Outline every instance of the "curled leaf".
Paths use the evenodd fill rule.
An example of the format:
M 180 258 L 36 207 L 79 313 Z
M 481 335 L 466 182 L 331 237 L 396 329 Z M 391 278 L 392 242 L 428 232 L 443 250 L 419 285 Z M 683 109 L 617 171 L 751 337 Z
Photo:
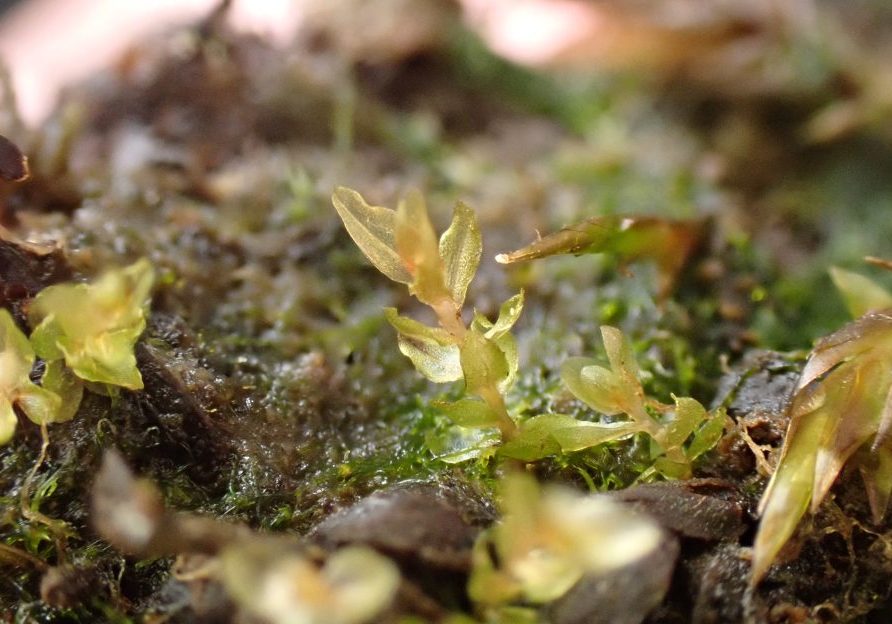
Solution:
M 357 191 L 343 187 L 338 187 L 332 197 L 332 202 L 350 236 L 372 264 L 382 273 L 393 281 L 410 284 L 414 279 L 404 265 L 397 251 L 395 239 L 395 228 L 396 214 L 394 210 L 383 207 L 369 205 Z
M 395 308 L 385 308 L 385 316 L 388 321 L 398 332 L 398 345 L 401 352 L 410 359 L 417 370 L 428 379 L 437 383 L 445 383 L 462 379 L 462 370 L 459 349 L 448 332 L 440 328 L 429 327 L 413 319 L 399 315 Z
M 148 261 L 144 259 L 122 269 L 109 271 L 91 284 L 58 284 L 44 289 L 35 297 L 29 309 L 29 320 L 35 327 L 30 341 L 39 356 L 48 361 L 64 358 L 66 365 L 83 380 L 136 389 L 144 387 L 136 363 L 133 346 L 145 327 L 149 296 L 155 274 Z

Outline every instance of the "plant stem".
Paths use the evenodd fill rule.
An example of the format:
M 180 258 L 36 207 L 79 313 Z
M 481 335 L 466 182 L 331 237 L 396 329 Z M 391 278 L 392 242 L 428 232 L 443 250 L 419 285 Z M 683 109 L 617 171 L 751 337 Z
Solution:
M 461 348 L 468 330 L 461 318 L 461 310 L 451 298 L 445 298 L 431 306 L 436 314 L 441 327 L 450 333 L 456 341 L 457 347 Z M 499 420 L 498 425 L 503 441 L 512 440 L 517 435 L 517 426 L 509 415 L 502 394 L 495 386 L 478 389 L 478 394 L 497 415 Z
M 517 426 L 509 415 L 502 394 L 494 387 L 487 387 L 478 389 L 479 394 L 493 411 L 498 415 L 499 419 L 498 426 L 504 441 L 512 440 L 517 435 Z

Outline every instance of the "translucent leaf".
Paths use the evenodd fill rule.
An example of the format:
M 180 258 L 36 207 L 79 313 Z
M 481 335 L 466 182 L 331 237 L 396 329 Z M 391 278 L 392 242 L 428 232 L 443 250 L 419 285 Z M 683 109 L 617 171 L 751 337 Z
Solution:
M 839 290 L 852 317 L 858 318 L 869 312 L 892 307 L 892 295 L 884 288 L 866 276 L 836 267 L 831 267 L 830 274 L 835 286 Z
M 606 415 L 613 415 L 623 412 L 621 401 L 617 398 L 622 395 L 622 384 L 612 372 L 595 364 L 595 360 L 588 358 L 574 357 L 564 362 L 561 367 L 561 379 L 574 396 L 588 405 L 594 410 Z
M 441 433 L 429 432 L 425 437 L 425 443 L 434 458 L 445 463 L 455 464 L 491 454 L 501 439 L 498 433 L 493 430 L 478 428 L 467 428 L 456 425 Z
M 63 364 L 62 360 L 54 360 L 47 363 L 41 382 L 43 388 L 59 396 L 60 400 L 60 407 L 54 419 L 55 422 L 63 422 L 72 419 L 75 415 L 82 399 L 84 387 L 83 383 Z
M 654 461 L 654 469 L 660 474 L 670 479 L 689 479 L 691 476 L 691 467 L 689 463 L 676 462 L 668 459 L 667 457 L 660 457 Z
M 688 459 L 692 461 L 711 449 L 716 445 L 723 435 L 726 416 L 724 409 L 719 409 L 697 430 L 686 452 Z
M 16 401 L 17 404 L 29 419 L 36 424 L 48 424 L 57 421 L 61 406 L 61 399 L 56 394 L 38 386 L 32 384 L 20 388 Z
M 524 292 L 521 291 L 504 302 L 500 308 L 497 320 L 486 332 L 486 337 L 492 339 L 496 339 L 508 333 L 518 320 L 522 312 L 524 304 Z
M 0 446 L 7 444 L 13 435 L 17 424 L 17 418 L 11 403 L 5 396 L 0 396 Z
M 511 387 L 516 379 L 519 368 L 519 357 L 516 339 L 510 333 L 506 333 L 492 340 L 498 347 L 504 356 L 505 362 L 507 365 L 507 373 L 505 377 L 499 384 L 499 389 L 504 395 Z
M 637 432 L 636 424 L 629 422 L 605 423 L 595 423 L 580 421 L 568 415 L 554 414 L 545 414 L 531 418 L 522 424 L 516 438 L 504 444 L 500 453 L 506 456 L 526 461 L 532 461 L 561 452 L 574 452 L 628 436 Z
M 483 401 L 473 398 L 465 398 L 454 402 L 434 401 L 433 406 L 441 411 L 457 425 L 470 428 L 497 427 L 499 423 L 499 416 Z
M 589 448 L 635 434 L 638 430 L 637 424 L 630 422 L 600 423 L 591 423 L 577 420 L 573 426 L 552 429 L 551 434 L 558 442 L 564 452 L 571 452 Z
M 462 370 L 459 349 L 452 341 L 451 336 L 443 329 L 429 327 L 412 319 L 398 315 L 394 308 L 386 308 L 385 316 L 398 332 L 398 346 L 401 352 L 411 360 L 416 370 L 430 380 L 437 383 L 448 383 L 462 378 Z
M 358 192 L 344 187 L 338 187 L 332 197 L 333 204 L 352 239 L 369 260 L 379 271 L 392 280 L 400 283 L 411 284 L 413 280 L 411 273 L 405 267 L 397 251 L 395 240 L 395 211 L 388 208 L 368 205 Z
M 464 203 L 458 202 L 455 207 L 451 224 L 441 237 L 439 243 L 439 253 L 442 259 L 446 285 L 452 295 L 453 300 L 459 308 L 463 305 L 468 287 L 477 271 L 482 251 L 482 238 L 475 212 Z
M 705 409 L 696 399 L 684 397 L 675 397 L 676 406 L 670 420 L 665 427 L 664 441 L 669 448 L 682 446 L 697 426 L 709 417 Z
M 607 356 L 611 366 L 611 370 L 618 375 L 625 375 L 636 383 L 639 375 L 639 369 L 631 347 L 620 329 L 606 325 L 601 327 L 601 334 Z
M 411 191 L 398 205 L 395 220 L 395 237 L 396 249 L 404 266 L 412 277 L 410 284 L 410 292 L 422 302 L 435 307 L 441 304 L 442 300 L 452 298 L 445 284 L 443 263 L 440 257 L 439 247 L 433 227 L 430 221 L 424 199 L 418 191 Z
M 154 276 L 154 272 L 149 262 L 143 259 L 125 268 L 106 272 L 91 284 L 58 284 L 42 290 L 31 303 L 28 312 L 31 323 L 36 326 L 32 336 L 32 344 L 39 355 L 48 361 L 64 357 L 67 366 L 81 379 L 136 389 L 143 388 L 133 351 L 135 343 L 145 328 L 145 317 Z
M 752 581 L 755 585 L 766 573 L 782 547 L 790 538 L 812 499 L 812 491 L 815 475 L 815 464 L 818 446 L 828 420 L 832 415 L 822 404 L 816 409 L 803 411 L 795 405 L 809 406 L 815 402 L 808 398 L 797 396 L 791 409 L 799 418 L 792 425 L 787 434 L 779 463 L 759 504 L 760 523 L 754 545 L 752 572 Z
M 0 411 L 0 440 L 4 443 L 10 439 L 16 426 L 16 418 L 12 405 L 18 405 L 28 418 L 37 424 L 53 422 L 60 407 L 60 398 L 53 393 L 34 384 L 30 379 L 30 375 L 34 361 L 35 355 L 28 340 L 18 327 L 9 312 L 0 308 Z
M 606 573 L 630 564 L 653 552 L 663 540 L 663 533 L 652 521 L 603 496 L 583 496 L 574 491 L 557 487 L 539 489 L 534 479 L 527 474 L 515 473 L 505 479 L 500 500 L 503 520 L 481 536 L 475 548 L 474 566 L 469 586 L 472 598 L 481 604 L 492 605 L 519 599 L 532 603 L 541 604 L 559 598 L 586 573 Z M 487 587 L 496 588 L 491 593 Z
M 472 330 L 467 332 L 460 350 L 460 361 L 468 392 L 478 395 L 481 390 L 486 391 L 491 388 L 497 387 L 508 378 L 510 370 L 505 354 L 496 343 L 485 338 L 483 334 Z
M 529 462 L 560 453 L 562 449 L 560 445 L 551 433 L 554 428 L 561 426 L 568 426 L 568 422 L 577 422 L 572 417 L 559 415 L 548 414 L 535 417 L 523 423 L 519 429 L 515 438 L 504 443 L 499 450 L 500 455 Z

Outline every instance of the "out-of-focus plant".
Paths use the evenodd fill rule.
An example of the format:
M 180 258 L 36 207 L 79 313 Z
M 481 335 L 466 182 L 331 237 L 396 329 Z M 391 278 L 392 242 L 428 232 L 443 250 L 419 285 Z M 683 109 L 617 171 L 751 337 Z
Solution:
M 55 421 L 60 411 L 61 400 L 58 395 L 31 382 L 30 375 L 35 359 L 35 354 L 27 338 L 17 326 L 14 320 L 7 310 L 0 308 L 0 444 L 5 444 L 11 439 L 16 427 L 17 419 L 13 409 L 16 404 L 28 418 L 37 424 L 43 424 Z
M 843 466 L 850 461 L 858 466 L 865 483 L 874 521 L 883 519 L 892 490 L 892 315 L 888 303 L 892 298 L 884 289 L 864 276 L 834 268 L 832 275 L 850 310 L 861 317 L 817 342 L 803 370 L 788 409 L 790 421 L 777 467 L 760 502 L 759 511 L 762 517 L 755 541 L 751 581 L 754 585 L 763 578 L 809 508 L 814 513 L 827 494 Z
M 143 259 L 123 269 L 109 271 L 93 283 L 63 284 L 48 287 L 40 292 L 29 306 L 29 321 L 34 327 L 31 340 L 37 355 L 49 363 L 64 360 L 65 366 L 82 380 L 133 389 L 142 389 L 143 385 L 134 354 L 134 344 L 145 328 L 147 303 L 155 274 L 148 260 Z
M 546 236 L 523 248 L 495 256 L 498 262 L 508 264 L 562 254 L 586 254 L 609 253 L 624 263 L 640 260 L 652 260 L 659 270 L 659 296 L 664 297 L 669 294 L 679 273 L 701 240 L 703 227 L 701 221 L 676 221 L 652 217 L 610 216 L 599 216 L 567 227 Z
M 17 406 L 35 423 L 42 425 L 71 419 L 78 410 L 86 381 L 93 390 L 106 391 L 108 387 L 143 388 L 142 379 L 136 366 L 134 343 L 145 328 L 147 307 L 153 279 L 153 269 L 146 259 L 119 270 L 110 270 L 92 284 L 62 284 L 51 286 L 38 293 L 28 307 L 28 318 L 34 328 L 29 339 L 17 326 L 11 315 L 5 310 L 0 310 L 0 445 L 9 442 L 17 421 L 12 406 Z M 36 356 L 44 360 L 44 370 L 38 386 L 30 379 Z
M 609 364 L 609 368 L 590 358 L 572 358 L 563 364 L 561 373 L 564 383 L 575 396 L 596 411 L 607 416 L 626 414 L 627 420 L 600 423 L 581 421 L 566 415 L 548 414 L 535 417 L 523 423 L 518 436 L 500 450 L 505 455 L 530 460 L 556 452 L 573 452 L 640 433 L 648 434 L 652 442 L 651 454 L 654 459 L 653 470 L 671 478 L 690 478 L 692 461 L 714 446 L 722 434 L 726 417 L 721 408 L 710 414 L 696 399 L 684 397 L 675 398 L 675 405 L 664 404 L 646 396 L 639 378 L 639 371 L 630 345 L 620 330 L 614 327 L 602 326 L 601 331 Z
M 510 330 L 520 316 L 523 306 L 523 292 L 511 297 L 500 308 L 498 319 L 494 322 L 476 312 L 468 325 L 462 317 L 466 292 L 478 268 L 482 247 L 482 239 L 474 210 L 460 202 L 456 204 L 451 224 L 438 240 L 431 224 L 423 197 L 412 191 L 399 204 L 396 210 L 370 205 L 355 191 L 341 187 L 335 191 L 332 201 L 348 232 L 372 264 L 390 279 L 407 285 L 410 293 L 433 310 L 439 325 L 432 327 L 400 314 L 393 307 L 385 310 L 386 318 L 397 331 L 399 348 L 421 374 L 434 382 L 443 383 L 464 379 L 468 396 L 454 403 L 440 403 L 442 410 L 460 426 L 474 428 L 497 427 L 504 441 L 514 438 L 517 427 L 507 411 L 504 395 L 515 380 L 518 368 L 517 347 Z
M 556 485 L 540 489 L 534 478 L 521 472 L 509 475 L 503 482 L 500 500 L 502 520 L 480 535 L 473 549 L 473 568 L 469 583 L 469 595 L 478 606 L 496 608 L 514 603 L 543 604 L 561 597 L 585 575 L 609 572 L 635 562 L 653 552 L 664 539 L 660 528 L 646 517 L 635 513 L 607 498 L 594 495 L 582 495 Z
M 400 574 L 396 565 L 385 557 L 366 547 L 346 547 L 331 554 L 321 566 L 302 554 L 283 552 L 281 545 L 272 546 L 261 540 L 237 542 L 225 548 L 220 556 L 220 577 L 229 593 L 240 607 L 272 624 L 361 624 L 371 621 L 392 602 L 400 582 Z

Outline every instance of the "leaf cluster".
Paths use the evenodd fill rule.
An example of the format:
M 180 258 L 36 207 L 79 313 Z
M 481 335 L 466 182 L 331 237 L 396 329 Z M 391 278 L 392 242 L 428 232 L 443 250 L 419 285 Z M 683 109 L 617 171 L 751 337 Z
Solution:
M 433 310 L 438 322 L 437 326 L 430 326 L 398 313 L 394 308 L 385 309 L 385 317 L 397 331 L 399 350 L 410 359 L 417 370 L 431 381 L 443 384 L 463 379 L 468 396 L 453 403 L 440 403 L 439 407 L 460 427 L 499 429 L 504 440 L 515 436 L 516 426 L 505 408 L 504 395 L 515 380 L 518 368 L 517 345 L 510 331 L 523 310 L 523 294 L 519 293 L 503 303 L 495 323 L 475 311 L 469 325 L 463 319 L 463 308 L 467 290 L 478 268 L 482 249 L 482 239 L 475 212 L 462 202 L 456 204 L 450 226 L 438 240 L 430 221 L 425 202 L 419 192 L 411 192 L 399 204 L 396 210 L 370 205 L 355 191 L 341 187 L 335 191 L 332 201 L 348 232 L 372 264 L 392 280 L 407 285 L 410 293 Z
M 760 502 L 759 510 L 762 517 L 755 543 L 752 582 L 757 583 L 762 579 L 807 510 L 816 511 L 845 464 L 851 462 L 856 465 L 864 480 L 873 517 L 878 523 L 884 516 L 892 490 L 892 325 L 892 296 L 869 278 L 834 267 L 831 275 L 851 312 L 861 317 L 817 342 L 803 370 L 788 409 L 789 423 L 778 465 Z
M 41 425 L 69 420 L 77 412 L 85 387 L 100 393 L 108 393 L 110 388 L 141 389 L 143 385 L 134 354 L 134 344 L 145 328 L 146 314 L 154 273 L 148 261 L 144 259 L 122 269 L 109 271 L 92 283 L 60 284 L 48 287 L 38 293 L 28 308 L 28 320 L 33 328 L 30 338 L 21 331 L 8 311 L 0 309 L 0 445 L 8 442 L 13 435 L 17 420 L 12 406 L 17 406 L 30 420 Z M 37 356 L 45 363 L 39 386 L 30 377 Z
M 726 418 L 722 409 L 709 413 L 695 398 L 677 397 L 674 405 L 668 405 L 647 397 L 641 384 L 639 370 L 629 342 L 618 328 L 603 325 L 601 332 L 608 361 L 607 367 L 590 358 L 571 358 L 564 363 L 561 370 L 562 381 L 576 397 L 597 412 L 606 416 L 626 415 L 627 419 L 608 422 L 590 422 L 559 414 L 543 414 L 524 422 L 517 437 L 501 449 L 501 454 L 529 461 L 560 452 L 572 452 L 643 433 L 650 437 L 654 471 L 672 478 L 688 478 L 691 474 L 691 462 L 715 445 L 722 434 Z
M 395 210 L 369 205 L 357 192 L 341 187 L 334 192 L 333 203 L 351 236 L 373 265 L 393 280 L 407 285 L 410 292 L 434 311 L 439 325 L 430 326 L 386 308 L 385 317 L 397 331 L 399 348 L 425 377 L 439 384 L 464 379 L 467 396 L 455 401 L 434 404 L 457 425 L 447 440 L 430 440 L 431 449 L 444 461 L 465 461 L 492 443 L 480 430 L 498 428 L 501 436 L 500 456 L 525 462 L 580 450 L 643 433 L 650 435 L 653 470 L 671 478 L 690 477 L 692 461 L 715 444 L 723 432 L 725 416 L 720 412 L 710 414 L 693 398 L 677 398 L 672 406 L 645 397 L 630 345 L 616 327 L 601 328 L 610 368 L 584 358 L 570 359 L 562 368 L 563 382 L 578 398 L 605 416 L 627 415 L 627 419 L 608 422 L 587 422 L 562 414 L 545 413 L 524 421 L 519 427 L 507 411 L 504 397 L 518 374 L 517 346 L 510 331 L 523 309 L 523 292 L 503 302 L 495 322 L 475 312 L 469 325 L 462 320 L 465 295 L 477 269 L 482 248 L 481 235 L 474 212 L 459 201 L 448 230 L 437 240 L 421 195 L 411 192 Z M 677 239 L 669 254 L 683 262 L 696 240 L 690 226 L 640 218 L 629 223 L 593 221 L 566 230 L 499 260 L 505 262 L 557 253 L 614 250 L 625 253 L 624 259 L 649 256 L 655 240 Z

